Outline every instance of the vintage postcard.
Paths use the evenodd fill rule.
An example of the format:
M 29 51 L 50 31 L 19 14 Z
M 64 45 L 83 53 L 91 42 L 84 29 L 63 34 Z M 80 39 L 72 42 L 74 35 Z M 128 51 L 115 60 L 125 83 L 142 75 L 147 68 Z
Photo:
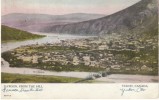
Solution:
M 1 99 L 35 99 L 104 99 L 130 99 L 134 98 L 136 99 L 140 98 L 147 99 L 159 97 L 158 72 L 158 0 L 1 0 Z

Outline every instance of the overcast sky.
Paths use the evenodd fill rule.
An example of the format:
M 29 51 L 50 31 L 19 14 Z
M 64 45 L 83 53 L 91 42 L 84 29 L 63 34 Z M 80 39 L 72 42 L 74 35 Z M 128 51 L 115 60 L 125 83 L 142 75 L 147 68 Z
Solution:
M 1 7 L 2 15 L 3 15 L 11 13 L 36 13 L 47 14 L 58 15 L 72 13 L 92 13 L 103 14 L 108 15 L 123 9 L 128 7 L 140 1 L 141 0 L 1 0 L 2 2 L 2 9 Z

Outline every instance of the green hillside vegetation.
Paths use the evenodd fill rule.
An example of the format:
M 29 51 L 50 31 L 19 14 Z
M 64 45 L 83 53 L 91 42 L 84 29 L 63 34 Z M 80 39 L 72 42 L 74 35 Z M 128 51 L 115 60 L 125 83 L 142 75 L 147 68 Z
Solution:
M 75 82 L 81 80 L 80 78 L 65 77 L 59 76 L 54 76 L 38 75 L 24 75 L 16 74 L 2 73 L 1 76 L 1 82 L 4 83 L 70 83 Z
M 17 29 L 2 25 L 1 28 L 1 40 L 2 42 L 15 41 L 19 41 L 31 39 L 35 39 L 44 37 L 44 35 L 39 35 L 33 34 L 29 32 L 24 31 Z
M 75 82 L 82 83 L 93 83 L 97 82 L 100 83 L 103 81 L 90 80 L 83 80 L 83 79 L 79 78 L 67 77 L 59 76 L 55 76 L 39 75 L 23 75 L 17 74 L 5 73 L 1 73 L 1 82 L 4 83 L 77 83 Z M 81 81 L 80 80 L 82 80 L 84 81 Z M 81 82 L 77 82 L 79 81 L 80 81 Z

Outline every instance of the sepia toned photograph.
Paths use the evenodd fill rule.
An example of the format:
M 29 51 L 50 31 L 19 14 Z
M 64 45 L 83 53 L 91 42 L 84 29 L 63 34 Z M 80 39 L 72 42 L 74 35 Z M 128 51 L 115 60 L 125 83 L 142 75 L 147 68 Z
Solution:
M 75 83 L 87 83 L 91 84 L 96 83 L 104 84 L 111 83 L 158 83 L 158 0 L 1 0 L 1 74 L 1 83 Z

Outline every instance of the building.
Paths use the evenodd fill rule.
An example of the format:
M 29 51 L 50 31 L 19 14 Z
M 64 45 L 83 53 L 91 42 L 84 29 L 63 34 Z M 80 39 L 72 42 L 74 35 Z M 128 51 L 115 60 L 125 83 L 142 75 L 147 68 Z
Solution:
M 29 56 L 27 57 L 22 57 L 22 60 L 25 62 L 31 62 L 32 58 L 33 57 Z
M 38 63 L 38 56 L 32 56 L 32 63 Z
M 90 61 L 90 66 L 94 67 L 98 67 L 99 65 L 100 64 L 96 61 Z
M 148 67 L 145 65 L 144 65 L 141 67 L 141 71 L 153 71 L 153 69 Z
M 86 66 L 90 65 L 90 56 L 83 56 L 84 65 L 88 65 Z
M 78 57 L 76 56 L 74 56 L 73 59 L 73 65 L 79 65 L 80 62 Z
M 120 68 L 120 66 L 118 65 L 112 65 L 111 68 L 114 69 L 119 70 Z
M 98 47 L 99 50 L 103 50 L 108 49 L 108 46 L 106 45 L 102 45 Z

